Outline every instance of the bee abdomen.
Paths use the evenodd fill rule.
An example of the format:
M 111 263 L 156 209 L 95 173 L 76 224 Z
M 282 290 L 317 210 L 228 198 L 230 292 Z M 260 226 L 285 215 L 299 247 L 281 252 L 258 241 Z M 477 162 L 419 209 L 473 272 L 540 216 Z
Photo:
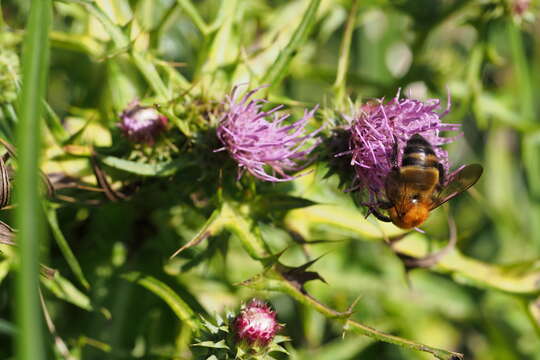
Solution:
M 439 168 L 439 162 L 437 157 L 430 143 L 425 140 L 421 135 L 415 134 L 408 140 L 405 148 L 401 166 L 416 166 L 424 168 Z

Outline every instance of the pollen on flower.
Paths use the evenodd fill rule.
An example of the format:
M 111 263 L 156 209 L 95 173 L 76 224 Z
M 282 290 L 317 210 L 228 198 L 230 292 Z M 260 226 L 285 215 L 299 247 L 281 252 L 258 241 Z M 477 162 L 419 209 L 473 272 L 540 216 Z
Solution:
M 136 143 L 142 143 L 152 145 L 155 141 L 160 133 L 165 130 L 168 120 L 165 116 L 161 114 L 154 108 L 141 106 L 137 100 L 135 100 L 129 104 L 127 108 L 120 114 L 120 119 L 119 126 L 122 130 L 125 136 L 130 140 Z
M 217 130 L 217 136 L 224 146 L 214 151 L 222 151 L 227 150 L 231 157 L 237 162 L 239 170 L 238 179 L 246 171 L 259 179 L 272 182 L 280 182 L 292 180 L 298 177 L 289 174 L 304 169 L 309 163 L 309 154 L 320 141 L 316 140 L 309 144 L 309 143 L 321 129 L 308 133 L 305 126 L 313 117 L 318 107 L 304 111 L 304 116 L 298 121 L 286 124 L 290 114 L 277 114 L 284 107 L 280 105 L 264 112 L 262 108 L 267 101 L 263 99 L 249 99 L 262 87 L 252 90 L 240 99 L 236 95 L 238 88 L 236 86 L 226 100 L 226 110 L 220 120 Z
M 276 334 L 282 327 L 276 320 L 276 312 L 271 309 L 265 302 L 257 299 L 253 299 L 243 307 L 234 320 L 233 327 L 236 337 L 240 341 L 246 341 L 248 344 L 253 345 L 265 346 L 273 339 Z
M 437 112 L 440 108 L 440 99 L 430 99 L 424 102 L 412 99 L 400 99 L 399 91 L 395 98 L 385 103 L 383 99 L 379 99 L 362 106 L 357 114 L 345 117 L 350 123 L 350 131 L 349 150 L 336 156 L 350 154 L 355 173 L 355 184 L 352 189 L 362 189 L 367 190 L 371 202 L 375 202 L 384 190 L 385 180 L 393 165 L 392 161 L 394 157 L 394 144 L 397 144 L 396 163 L 400 164 L 403 154 L 404 146 L 409 138 L 415 134 L 420 134 L 433 146 L 437 157 L 447 173 L 449 169 L 448 153 L 439 146 L 453 141 L 456 137 L 446 138 L 441 136 L 441 131 L 454 131 L 459 130 L 460 125 L 444 123 L 440 120 L 448 113 L 450 106 L 450 97 L 445 111 Z

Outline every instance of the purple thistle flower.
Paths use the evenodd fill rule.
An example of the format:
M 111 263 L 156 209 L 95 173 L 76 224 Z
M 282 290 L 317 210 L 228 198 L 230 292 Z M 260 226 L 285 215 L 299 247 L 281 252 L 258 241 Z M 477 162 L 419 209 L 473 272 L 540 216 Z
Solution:
M 145 107 L 140 105 L 138 100 L 133 100 L 120 115 L 120 121 L 119 126 L 127 138 L 133 142 L 138 143 L 144 143 L 148 145 L 152 145 L 160 133 L 166 129 L 168 118 L 161 114 L 153 107 Z
M 399 91 L 395 98 L 385 104 L 383 98 L 369 103 L 361 107 L 360 113 L 346 118 L 351 124 L 350 133 L 349 151 L 337 155 L 352 154 L 351 164 L 355 170 L 355 184 L 352 189 L 362 188 L 368 191 L 371 203 L 376 201 L 384 191 L 385 180 L 392 167 L 392 153 L 396 140 L 398 145 L 397 164 L 401 163 L 404 147 L 408 139 L 415 134 L 421 134 L 434 148 L 435 152 L 447 175 L 449 170 L 448 153 L 439 146 L 453 141 L 457 137 L 445 138 L 440 136 L 440 131 L 455 131 L 459 129 L 460 124 L 452 124 L 442 123 L 441 118 L 447 114 L 450 108 L 450 97 L 448 97 L 448 105 L 446 110 L 441 113 L 436 112 L 440 107 L 440 101 L 436 99 L 430 99 L 425 102 L 412 99 L 400 99 Z
M 314 115 L 318 106 L 309 111 L 305 110 L 304 115 L 301 119 L 291 124 L 284 124 L 285 120 L 291 115 L 287 113 L 279 115 L 277 111 L 283 108 L 282 104 L 268 111 L 261 111 L 262 105 L 268 102 L 263 99 L 249 100 L 252 95 L 265 86 L 250 91 L 238 101 L 236 93 L 238 87 L 234 87 L 231 95 L 227 96 L 226 104 L 228 108 L 222 117 L 217 128 L 217 135 L 224 147 L 214 151 L 226 150 L 238 164 L 239 168 L 238 179 L 246 170 L 252 175 L 262 180 L 273 182 L 280 182 L 293 180 L 297 177 L 286 173 L 301 170 L 307 166 L 308 161 L 307 157 L 319 141 L 305 148 L 308 141 L 313 138 L 322 128 L 311 133 L 307 133 L 305 128 L 308 122 Z
M 276 320 L 276 312 L 271 309 L 265 302 L 257 299 L 250 300 L 250 302 L 243 306 L 240 312 L 233 321 L 233 330 L 238 341 L 245 341 L 250 345 L 267 346 L 276 334 L 282 327 Z

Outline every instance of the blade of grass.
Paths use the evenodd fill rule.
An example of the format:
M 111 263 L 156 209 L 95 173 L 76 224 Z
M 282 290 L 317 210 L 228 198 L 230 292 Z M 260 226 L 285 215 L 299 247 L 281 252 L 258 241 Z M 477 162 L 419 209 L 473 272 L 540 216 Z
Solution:
M 304 42 L 308 35 L 316 19 L 316 14 L 320 4 L 320 0 L 311 0 L 311 1 L 298 27 L 295 31 L 288 44 L 280 53 L 274 64 L 267 71 L 261 82 L 263 84 L 270 84 L 273 86 L 277 84 L 284 76 L 290 61 L 298 49 Z
M 90 285 L 85 277 L 83 272 L 77 259 L 73 253 L 61 230 L 59 226 L 57 217 L 56 210 L 50 207 L 47 211 L 47 218 L 54 238 L 63 255 L 71 270 L 75 275 L 77 279 L 86 289 L 90 289 Z
M 40 182 L 39 167 L 38 163 L 40 154 L 42 101 L 45 91 L 45 86 L 48 69 L 48 59 L 49 47 L 48 36 L 52 13 L 52 6 L 50 0 L 32 1 L 23 48 L 23 81 L 21 95 L 19 123 L 17 127 L 17 141 L 19 152 L 19 164 L 17 177 L 16 196 L 18 206 L 15 212 L 16 225 L 19 230 L 16 240 L 19 244 L 20 264 L 17 280 L 16 303 L 16 313 L 17 323 L 20 333 L 16 342 L 16 352 L 18 360 L 40 360 L 45 358 L 42 329 L 42 320 L 39 298 L 39 269 L 38 256 L 39 244 L 44 235 L 39 186 Z

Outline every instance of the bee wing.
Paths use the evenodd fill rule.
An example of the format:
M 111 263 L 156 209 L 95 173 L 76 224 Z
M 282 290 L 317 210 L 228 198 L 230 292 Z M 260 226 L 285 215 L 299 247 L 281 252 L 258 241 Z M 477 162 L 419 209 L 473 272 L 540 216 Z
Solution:
M 453 178 L 447 186 L 441 190 L 436 199 L 431 207 L 431 210 L 436 208 L 441 205 L 468 189 L 476 183 L 480 177 L 483 171 L 482 165 L 476 164 L 471 164 L 466 166 L 461 169 L 455 174 Z

